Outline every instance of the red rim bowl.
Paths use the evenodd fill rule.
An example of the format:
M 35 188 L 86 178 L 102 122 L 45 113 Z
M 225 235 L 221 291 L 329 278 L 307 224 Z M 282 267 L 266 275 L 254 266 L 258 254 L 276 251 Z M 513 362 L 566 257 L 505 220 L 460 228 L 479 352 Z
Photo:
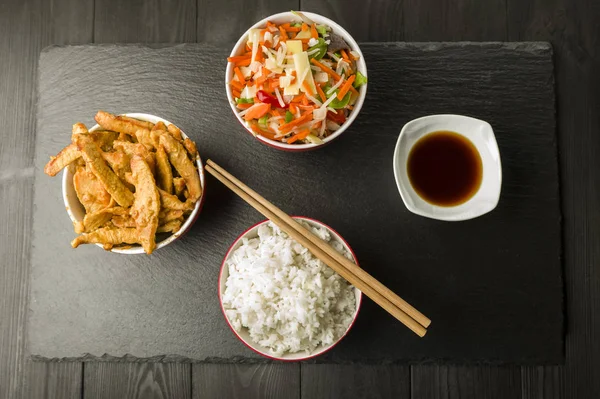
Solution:
M 340 128 L 328 137 L 324 139 L 322 144 L 289 144 L 269 139 L 260 135 L 256 135 L 246 123 L 243 118 L 239 116 L 229 83 L 233 77 L 234 72 L 232 63 L 228 63 L 226 69 L 225 82 L 227 98 L 231 108 L 235 116 L 245 129 L 260 142 L 270 147 L 289 152 L 301 152 L 313 150 L 324 146 L 337 138 L 348 129 L 358 115 L 361 109 L 365 99 L 368 85 L 366 84 L 358 88 L 359 96 L 349 117 Z M 347 31 L 333 20 L 317 14 L 303 11 L 302 13 L 315 22 L 319 24 L 324 24 L 329 26 L 333 32 L 342 37 L 351 48 L 360 54 L 360 58 L 357 62 L 357 68 L 364 76 L 368 76 L 366 64 L 362 53 L 358 44 Z M 300 17 L 290 12 L 284 12 L 272 15 L 256 23 L 248 29 L 261 28 L 266 26 L 267 21 L 280 24 L 292 21 L 301 21 Z M 232 57 L 243 53 L 248 34 L 246 31 L 240 38 L 232 50 L 230 56 Z
M 356 321 L 362 302 L 362 295 L 361 291 L 354 287 L 356 303 L 356 309 L 353 315 L 352 320 L 343 335 L 330 345 L 321 345 L 312 353 L 308 355 L 304 352 L 290 353 L 286 353 L 281 356 L 277 356 L 272 354 L 269 349 L 253 342 L 250 338 L 248 333 L 244 331 L 240 332 L 236 331 L 226 315 L 222 300 L 222 295 L 229 272 L 225 265 L 227 260 L 232 252 L 240 246 L 243 238 L 252 238 L 257 236 L 258 228 L 262 225 L 269 222 L 269 220 L 265 220 L 250 227 L 239 236 L 230 246 L 222 262 L 219 274 L 218 289 L 218 293 L 220 306 L 225 319 L 232 332 L 243 344 L 256 353 L 269 359 L 289 362 L 302 361 L 310 359 L 323 354 L 334 348 L 349 332 Z M 311 218 L 299 216 L 293 216 L 294 219 L 302 220 L 308 223 L 312 226 L 326 228 L 331 234 L 333 239 L 341 243 L 345 249 L 349 251 L 358 266 L 358 261 L 355 254 L 349 245 L 342 236 L 329 226 L 321 222 Z

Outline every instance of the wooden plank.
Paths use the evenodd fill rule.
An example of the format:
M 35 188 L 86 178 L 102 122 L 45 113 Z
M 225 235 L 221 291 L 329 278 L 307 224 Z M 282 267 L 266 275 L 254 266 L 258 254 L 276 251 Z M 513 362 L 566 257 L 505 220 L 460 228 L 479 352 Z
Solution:
M 460 40 L 487 41 L 506 41 L 506 0 L 489 0 L 485 1 L 475 0 L 404 0 L 404 20 L 403 20 L 405 40 L 410 41 L 456 41 Z
M 522 399 L 557 399 L 565 397 L 564 390 L 564 372 L 563 367 L 555 366 L 524 366 L 521 371 L 522 389 Z
M 518 367 L 476 366 L 469 367 L 459 366 L 451 366 L 432 365 L 428 366 L 412 367 L 411 389 L 413 398 L 426 399 L 460 399 L 465 398 L 492 399 L 496 398 L 501 399 L 521 398 L 521 378 Z
M 301 364 L 302 390 L 301 388 L 302 398 L 310 399 L 329 398 L 333 399 L 340 398 L 350 399 L 377 398 L 385 398 L 406 399 L 410 398 L 410 370 L 408 366 L 392 365 L 363 365 L 359 364 L 339 365 Z
M 1 223 L 0 234 L 4 241 L 0 248 L 0 330 L 0 398 L 17 397 L 28 372 L 25 361 L 25 328 L 29 287 L 29 262 L 30 258 L 33 176 L 32 162 L 35 131 L 35 85 L 38 55 L 41 49 L 51 43 L 86 42 L 92 41 L 91 18 L 93 10 L 93 0 L 51 2 L 39 0 L 12 0 L 0 2 L 0 67 L 0 118 L 3 124 L 0 143 L 0 216 Z M 31 382 L 33 389 L 35 384 L 48 387 L 48 383 L 42 379 Z M 53 366 L 49 366 L 50 375 L 60 375 L 60 370 L 55 374 L 51 370 Z M 63 382 L 55 387 L 72 386 Z
M 157 363 L 151 362 L 139 363 L 117 362 L 91 362 L 84 365 L 84 399 L 141 398 L 175 398 L 180 399 L 190 398 L 191 392 L 191 365 L 182 363 Z
M 462 0 L 458 1 L 446 0 L 404 0 L 404 39 L 408 41 L 435 41 L 468 40 L 484 41 L 505 40 L 507 34 L 505 0 L 495 0 L 483 2 L 476 0 Z M 412 389 L 412 398 L 444 398 L 463 393 L 492 394 L 490 387 L 505 387 L 499 380 L 518 381 L 520 377 L 520 368 L 498 369 L 492 366 L 483 368 L 447 366 L 440 367 L 415 365 L 411 367 Z M 504 394 L 512 394 L 518 398 L 519 392 L 515 383 L 503 390 L 499 390 Z M 485 397 L 464 395 L 459 397 Z
M 597 22 L 600 17 L 600 8 L 596 0 L 583 0 L 575 2 L 566 0 L 535 0 L 528 2 L 508 0 L 508 40 L 549 40 L 553 43 L 556 72 L 558 120 L 564 226 L 563 241 L 565 245 L 564 257 L 567 316 L 566 367 L 539 369 L 533 372 L 525 370 L 529 387 L 536 388 L 531 397 L 538 397 L 551 392 L 558 398 L 585 398 L 600 397 L 600 346 L 597 338 L 600 334 L 600 318 L 596 316 L 600 313 L 600 269 L 598 265 L 600 257 L 600 226 L 596 222 L 600 217 L 600 191 L 597 184 L 600 165 L 598 150 L 600 146 L 600 120 L 595 116 L 600 106 L 600 81 L 596 75 L 600 61 L 600 33 Z
M 25 211 L 32 204 L 32 176 L 15 180 L 10 179 L 0 182 L 0 221 L 0 235 L 4 241 L 0 248 L 0 310 L 0 397 L 5 398 L 15 394 L 22 383 L 25 363 L 25 338 L 23 332 L 26 320 L 26 307 L 28 290 L 29 260 L 29 248 L 31 244 L 31 211 Z
M 192 398 L 197 399 L 221 399 L 284 398 L 288 399 L 299 398 L 300 386 L 300 365 L 276 363 L 270 364 L 201 364 L 192 364 L 192 377 L 193 381 Z
M 83 364 L 79 362 L 38 362 L 28 361 L 28 377 L 25 383 L 25 391 L 24 398 L 66 399 L 80 399 L 82 394 L 82 386 Z
M 175 1 L 171 0 L 154 0 L 150 1 L 142 0 L 127 1 L 115 0 L 96 0 L 95 4 L 94 27 L 94 43 L 163 43 L 196 42 L 196 0 Z
M 234 3 L 221 0 L 198 0 L 197 42 L 202 42 L 227 44 L 228 48 L 234 44 L 245 31 L 255 23 L 268 16 L 277 13 L 299 8 L 299 0 L 249 0 L 239 1 Z
M 348 0 L 344 1 L 334 0 L 301 0 L 301 9 L 319 14 L 329 18 L 338 23 L 351 34 L 356 41 L 361 42 L 403 41 L 404 37 L 404 23 L 403 4 L 407 0 L 365 2 L 361 0 Z

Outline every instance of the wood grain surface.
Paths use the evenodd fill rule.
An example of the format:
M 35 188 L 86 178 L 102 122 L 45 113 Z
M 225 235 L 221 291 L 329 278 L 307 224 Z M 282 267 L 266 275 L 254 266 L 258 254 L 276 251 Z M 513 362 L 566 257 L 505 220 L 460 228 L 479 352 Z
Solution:
M 28 377 L 25 383 L 25 388 L 23 397 L 28 398 L 65 399 L 81 399 L 83 390 L 83 364 L 79 362 L 36 362 L 28 361 Z
M 83 364 L 85 368 L 84 385 L 85 389 L 82 398 L 87 399 L 105 399 L 122 398 L 143 399 L 190 398 L 191 392 L 191 365 L 180 363 L 127 363 L 92 362 Z
M 299 9 L 299 0 L 247 0 L 236 2 L 228 2 L 220 0 L 198 0 L 198 29 L 197 36 L 198 42 L 208 43 L 223 44 L 225 48 L 230 50 L 244 32 L 255 23 L 270 15 L 281 12 Z
M 333 399 L 337 398 L 354 399 L 385 398 L 407 399 L 411 397 L 410 386 L 411 386 L 409 366 L 391 365 L 331 365 L 301 364 L 302 398 L 309 399 Z
M 412 378 L 411 393 L 413 398 L 428 399 L 472 398 L 503 399 L 521 398 L 521 377 L 518 371 L 518 367 L 511 366 L 505 367 L 493 367 L 485 366 L 474 368 L 434 365 L 430 366 L 422 366 L 412 371 Z
M 405 40 L 410 41 L 470 40 L 475 41 L 506 41 L 506 0 L 489 0 L 485 1 L 473 0 L 442 1 L 434 0 L 404 0 L 404 22 Z
M 136 43 L 140 42 L 161 43 L 196 42 L 197 5 L 196 0 L 135 0 L 131 1 L 109 0 L 95 0 L 94 31 L 94 43 Z
M 292 399 L 300 397 L 300 364 L 193 364 L 192 376 L 193 380 L 193 399 L 264 399 L 287 398 Z
M 552 41 L 555 45 L 555 54 L 557 89 L 557 103 L 562 192 L 562 206 L 564 214 L 565 277 L 566 283 L 565 289 L 567 312 L 566 366 L 558 369 L 546 368 L 529 374 L 532 378 L 532 386 L 542 387 L 556 397 L 571 398 L 587 398 L 600 397 L 600 317 L 600 249 L 600 192 L 596 173 L 600 168 L 599 150 L 600 146 L 600 121 L 595 110 L 600 109 L 600 82 L 597 71 L 600 60 L 600 33 L 597 22 L 600 17 L 600 4 L 593 0 L 539 0 L 524 2 L 517 0 L 509 0 L 507 4 L 508 14 L 508 40 L 520 40 L 524 37 Z M 545 397 L 542 390 L 538 397 Z
M 49 2 L 38 0 L 0 1 L 0 107 L 0 117 L 2 124 L 0 135 L 0 234 L 2 241 L 0 248 L 0 329 L 0 398 L 29 397 L 23 390 L 23 383 L 29 381 L 29 365 L 26 354 L 26 327 L 32 230 L 33 176 L 33 160 L 35 136 L 35 88 L 39 51 L 50 43 L 82 43 L 92 41 L 91 23 L 93 16 L 93 1 L 61 2 Z M 47 392 L 49 396 L 61 397 L 61 390 L 68 394 L 73 384 L 56 382 L 57 375 L 62 380 L 68 378 L 58 366 L 49 364 L 47 378 L 41 377 L 36 381 L 39 385 L 31 392 Z
M 357 42 L 373 42 L 396 41 L 404 40 L 404 27 L 405 17 L 403 4 L 406 0 L 389 1 L 373 0 L 348 0 L 344 1 L 332 0 L 301 0 L 301 10 L 317 13 L 334 20 L 348 31 Z

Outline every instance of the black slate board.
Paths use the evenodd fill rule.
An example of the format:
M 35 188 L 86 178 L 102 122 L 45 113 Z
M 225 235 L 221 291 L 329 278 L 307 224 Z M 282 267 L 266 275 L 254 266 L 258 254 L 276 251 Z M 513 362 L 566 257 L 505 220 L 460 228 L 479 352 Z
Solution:
M 363 267 L 434 320 L 425 339 L 420 339 L 367 299 L 352 332 L 332 351 L 317 362 L 445 360 L 451 362 L 559 363 L 563 361 L 563 297 L 561 273 L 561 220 L 557 163 L 552 55 L 549 43 L 425 43 L 362 44 L 369 71 L 369 90 L 364 108 L 352 127 L 339 140 L 317 151 L 292 155 L 263 146 L 246 133 L 231 114 L 224 92 L 224 67 L 228 50 L 201 45 L 181 45 L 172 47 L 120 46 L 82 46 L 49 48 L 41 54 L 39 74 L 34 228 L 28 350 L 34 355 L 48 358 L 133 355 L 138 358 L 249 361 L 259 357 L 242 345 L 227 328 L 217 302 L 217 275 L 224 252 L 237 235 L 262 217 L 211 177 L 207 182 L 207 202 L 194 228 L 181 240 L 149 257 L 115 255 L 90 245 L 73 251 L 68 244 L 75 234 L 61 202 L 60 179 L 42 175 L 45 162 L 68 142 L 72 123 L 79 121 L 92 125 L 95 111 L 154 113 L 176 123 L 197 142 L 203 159 L 211 158 L 291 214 L 311 216 L 335 227 L 351 244 Z M 471 221 L 456 223 L 439 222 L 413 215 L 402 204 L 392 173 L 392 152 L 401 126 L 412 118 L 435 113 L 467 114 L 489 121 L 494 128 L 502 157 L 504 179 L 500 204 L 492 213 Z

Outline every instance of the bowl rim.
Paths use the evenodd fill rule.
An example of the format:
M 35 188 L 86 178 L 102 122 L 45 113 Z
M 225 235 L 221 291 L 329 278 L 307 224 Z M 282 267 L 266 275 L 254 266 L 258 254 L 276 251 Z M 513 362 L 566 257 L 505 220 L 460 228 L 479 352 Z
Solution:
M 493 128 L 487 121 L 469 116 L 457 114 L 432 114 L 413 119 L 404 124 L 396 142 L 393 157 L 393 171 L 396 184 L 403 202 L 409 211 L 418 215 L 437 220 L 455 222 L 469 220 L 482 216 L 496 208 L 499 201 L 502 189 L 502 164 L 500 152 Z M 493 152 L 481 151 L 480 147 L 465 133 L 448 129 L 466 138 L 475 145 L 482 160 L 497 157 L 493 160 L 494 170 L 483 171 L 482 186 L 486 175 L 493 176 L 497 181 L 492 194 L 487 197 L 489 201 L 493 197 L 492 202 L 488 201 L 477 209 L 469 210 L 468 206 L 475 207 L 487 199 L 480 197 L 479 191 L 464 203 L 450 207 L 442 207 L 428 203 L 431 210 L 424 209 L 408 199 L 412 193 L 420 198 L 408 180 L 404 179 L 401 172 L 405 167 L 406 159 L 401 156 L 403 141 L 411 128 L 420 122 L 434 123 L 440 121 L 464 121 L 474 125 L 477 124 L 486 128 L 487 139 L 493 146 Z M 434 130 L 423 134 L 421 138 L 434 132 Z M 444 210 L 444 215 L 435 211 Z
M 203 205 L 205 197 L 205 174 L 203 164 L 199 153 L 198 152 L 195 162 L 198 168 L 202 191 L 200 199 L 196 203 L 192 212 L 185 220 L 180 229 L 163 240 L 156 243 L 155 251 L 161 248 L 165 247 L 178 239 L 190 229 L 197 219 Z M 67 166 L 63 171 L 61 191 L 65 208 L 70 219 L 74 223 L 79 221 L 72 212 L 71 203 L 69 202 L 66 188 L 69 183 L 69 177 L 70 173 Z M 117 116 L 125 116 L 149 122 L 156 123 L 160 120 L 167 125 L 172 123 L 164 118 L 152 114 L 136 112 L 121 113 Z M 110 252 L 129 255 L 146 254 L 140 245 L 132 247 L 121 249 L 117 247 L 110 250 Z M 101 128 L 99 124 L 96 124 L 87 131 L 92 132 Z M 182 130 L 181 131 L 183 138 L 190 138 Z M 94 244 L 101 248 L 102 244 Z
M 262 143 L 274 148 L 285 151 L 294 152 L 298 152 L 312 150 L 323 146 L 331 142 L 337 138 L 349 128 L 357 117 L 361 110 L 365 100 L 367 91 L 368 82 L 359 88 L 359 96 L 349 117 L 339 129 L 329 136 L 323 139 L 323 143 L 317 144 L 288 144 L 269 139 L 259 135 L 255 135 L 240 116 L 234 105 L 232 93 L 229 83 L 230 78 L 233 74 L 233 69 L 232 64 L 228 62 L 225 74 L 225 84 L 227 97 L 229 105 L 234 115 L 246 131 Z M 357 68 L 366 76 L 368 76 L 366 63 L 362 52 L 359 45 L 349 33 L 340 25 L 334 21 L 322 15 L 310 12 L 302 11 L 303 14 L 312 19 L 321 19 L 346 41 L 354 51 L 358 52 L 360 56 Z M 273 14 L 257 22 L 245 31 L 238 40 L 231 51 L 230 56 L 235 56 L 239 51 L 240 47 L 244 45 L 248 31 L 255 28 L 259 28 L 265 25 L 268 20 L 287 17 L 294 18 L 299 18 L 290 11 Z
M 253 347 L 243 338 L 239 334 L 232 325 L 228 317 L 224 308 L 222 298 L 221 283 L 223 276 L 225 265 L 228 258 L 233 249 L 239 241 L 243 239 L 250 231 L 270 221 L 269 218 L 256 223 L 249 227 L 236 238 L 229 247 L 224 257 L 219 270 L 219 274 L 217 291 L 220 307 L 227 324 L 236 337 L 247 347 L 256 353 L 271 360 L 287 362 L 294 362 L 303 361 L 317 357 L 330 351 L 342 341 L 350 331 L 358 318 L 362 304 L 363 294 L 359 289 L 353 286 L 358 298 L 355 311 L 352 320 L 343 335 L 330 346 L 322 350 L 304 357 L 291 359 L 279 357 L 260 351 Z M 354 260 L 357 266 L 359 266 L 358 260 L 353 250 L 346 240 L 335 230 L 328 225 L 322 222 L 310 217 L 294 215 L 290 215 L 291 218 L 309 221 L 317 224 L 327 229 L 337 237 L 348 249 Z

